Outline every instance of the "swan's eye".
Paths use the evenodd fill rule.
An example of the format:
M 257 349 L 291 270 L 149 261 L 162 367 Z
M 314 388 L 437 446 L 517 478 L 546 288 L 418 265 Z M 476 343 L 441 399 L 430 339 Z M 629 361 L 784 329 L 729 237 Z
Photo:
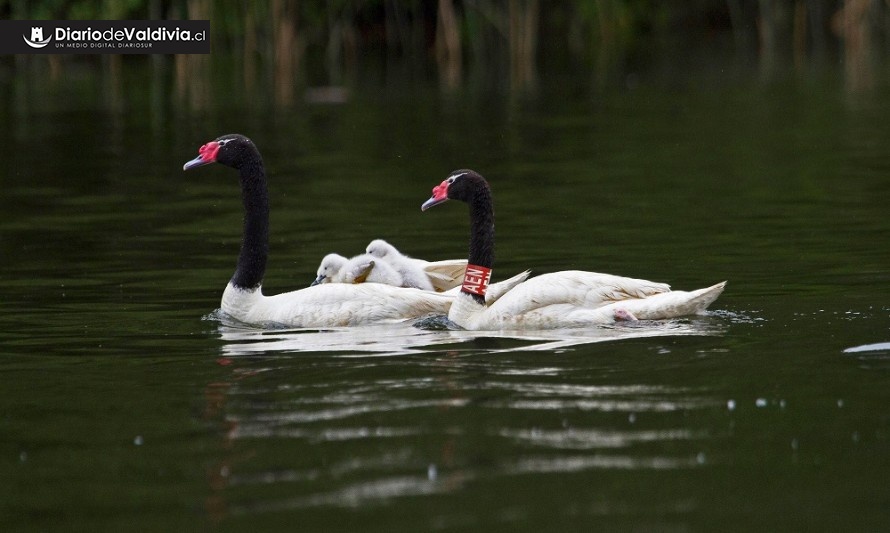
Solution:
M 446 179 L 446 181 L 449 185 L 453 183 L 456 179 L 466 175 L 468 173 L 464 172 L 461 172 L 461 173 L 450 176 Z

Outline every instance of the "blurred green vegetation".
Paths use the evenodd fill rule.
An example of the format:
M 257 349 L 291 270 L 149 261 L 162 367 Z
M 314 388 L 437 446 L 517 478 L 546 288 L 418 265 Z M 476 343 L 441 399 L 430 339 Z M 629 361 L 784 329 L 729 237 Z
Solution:
M 236 68 L 242 67 L 245 80 L 265 76 L 277 84 L 291 83 L 313 72 L 310 84 L 342 85 L 362 62 L 399 60 L 418 72 L 435 73 L 447 88 L 460 87 L 469 72 L 487 72 L 513 87 L 533 87 L 541 70 L 555 64 L 564 69 L 588 69 L 603 77 L 631 62 L 644 60 L 653 54 L 673 54 L 683 61 L 687 43 L 697 43 L 696 49 L 710 49 L 769 70 L 818 62 L 842 63 L 853 83 L 867 84 L 874 68 L 884 62 L 890 39 L 890 2 L 883 0 L 687 0 L 680 2 L 649 0 L 278 0 L 263 2 L 210 0 L 0 0 L 0 17 L 19 19 L 211 19 L 213 53 L 236 58 Z M 72 61 L 70 55 L 44 61 Z

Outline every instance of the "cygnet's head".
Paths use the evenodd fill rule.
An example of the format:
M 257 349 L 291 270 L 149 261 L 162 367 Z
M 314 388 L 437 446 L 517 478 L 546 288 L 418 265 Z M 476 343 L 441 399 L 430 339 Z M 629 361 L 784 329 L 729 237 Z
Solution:
M 347 261 L 347 258 L 341 255 L 334 253 L 332 253 L 327 255 L 323 258 L 317 271 L 317 277 L 311 284 L 311 286 L 317 285 L 323 283 L 328 283 L 333 281 L 336 276 L 340 271 Z
M 382 239 L 377 239 L 370 242 L 365 251 L 371 255 L 380 258 L 387 258 L 387 256 L 393 257 L 399 255 L 399 253 L 395 247 Z

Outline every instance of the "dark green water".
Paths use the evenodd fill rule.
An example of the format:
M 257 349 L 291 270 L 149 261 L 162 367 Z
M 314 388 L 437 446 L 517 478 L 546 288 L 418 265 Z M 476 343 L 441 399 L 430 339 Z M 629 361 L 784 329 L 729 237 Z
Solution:
M 304 530 L 308 531 L 879 530 L 890 528 L 890 220 L 890 104 L 885 86 L 854 94 L 829 73 L 765 82 L 756 74 L 708 72 L 646 77 L 634 89 L 591 90 L 584 79 L 548 76 L 534 95 L 514 96 L 478 89 L 444 95 L 435 84 L 400 79 L 360 83 L 344 104 L 277 108 L 219 85 L 217 99 L 199 110 L 169 98 L 139 65 L 126 65 L 117 83 L 79 70 L 61 82 L 9 72 L 2 102 L 0 216 L 0 517 L 6 530 Z M 212 315 L 236 261 L 241 215 L 236 174 L 220 165 L 183 173 L 181 168 L 203 142 L 232 131 L 247 134 L 261 147 L 271 176 L 272 239 L 267 294 L 309 285 L 321 256 L 328 252 L 359 253 L 372 238 L 385 237 L 409 254 L 430 259 L 464 257 L 467 237 L 466 208 L 452 203 L 422 214 L 418 206 L 452 169 L 471 166 L 487 176 L 495 192 L 498 235 L 496 276 L 577 268 L 654 279 L 687 290 L 729 279 L 728 288 L 707 316 L 639 327 L 630 326 L 527 338 L 393 327 L 317 332 L 243 330 L 222 324 Z

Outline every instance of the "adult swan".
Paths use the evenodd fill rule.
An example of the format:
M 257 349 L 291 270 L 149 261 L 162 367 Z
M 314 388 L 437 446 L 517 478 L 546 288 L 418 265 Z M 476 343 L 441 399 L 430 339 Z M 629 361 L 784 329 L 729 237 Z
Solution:
M 449 319 L 463 328 L 473 330 L 524 329 L 543 329 L 567 327 L 580 327 L 613 322 L 617 320 L 657 320 L 698 313 L 707 308 L 723 290 L 725 282 L 692 292 L 672 291 L 667 284 L 585 271 L 563 271 L 536 276 L 516 286 L 491 305 L 486 305 L 484 298 L 493 264 L 494 230 L 492 196 L 489 185 L 481 175 L 471 170 L 457 170 L 433 190 L 432 197 L 422 205 L 422 211 L 451 199 L 467 202 L 470 210 L 471 230 L 468 264 L 460 295 L 456 296 L 448 315 Z
M 199 150 L 199 156 L 183 165 L 186 170 L 215 162 L 239 170 L 244 213 L 242 241 L 236 269 L 222 296 L 221 311 L 240 321 L 255 325 L 282 325 L 296 327 L 329 327 L 400 321 L 430 314 L 447 314 L 452 298 L 447 296 L 408 288 L 401 288 L 378 284 L 326 284 L 272 296 L 262 295 L 262 283 L 267 263 L 269 232 L 269 199 L 265 171 L 261 155 L 252 141 L 243 135 L 229 134 L 204 144 Z

